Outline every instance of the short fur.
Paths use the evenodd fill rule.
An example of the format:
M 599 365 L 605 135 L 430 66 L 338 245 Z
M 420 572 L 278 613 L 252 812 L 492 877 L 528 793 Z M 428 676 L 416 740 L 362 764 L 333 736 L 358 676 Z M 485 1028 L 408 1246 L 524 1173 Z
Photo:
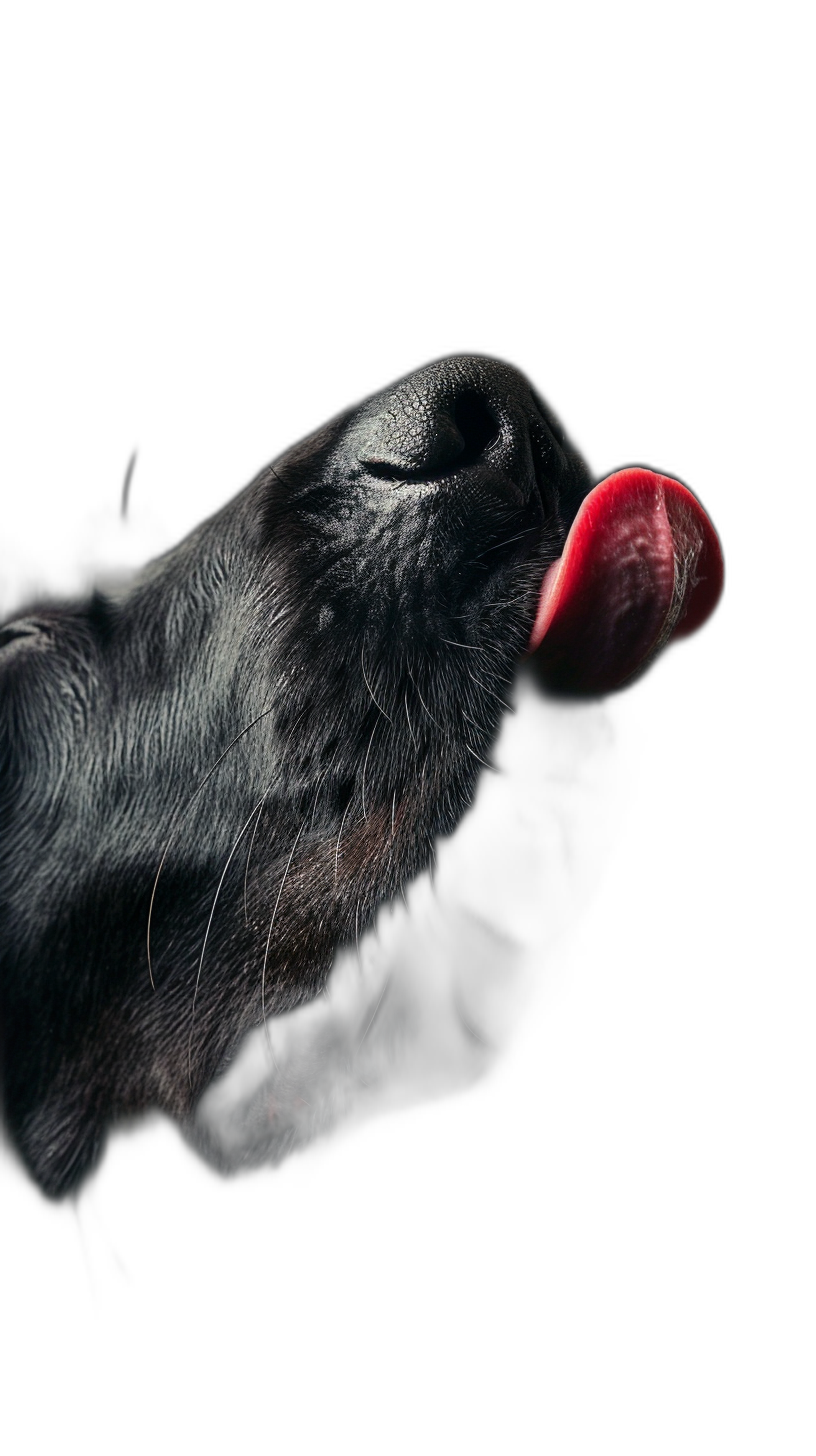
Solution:
M 516 664 L 526 646 L 543 572 L 558 555 L 591 479 L 554 416 L 514 369 L 492 360 L 462 356 L 428 366 L 325 426 L 265 469 L 241 494 L 119 595 L 69 604 L 39 604 L 0 631 L 0 975 L 3 1097 L 7 1125 L 27 1165 L 48 1195 L 59 1196 L 76 1187 L 97 1160 L 109 1122 L 154 1105 L 185 1121 L 250 1026 L 315 997 L 325 982 L 336 948 L 362 934 L 382 902 L 393 897 L 429 863 L 437 837 L 451 832 L 469 803 L 497 731 Z

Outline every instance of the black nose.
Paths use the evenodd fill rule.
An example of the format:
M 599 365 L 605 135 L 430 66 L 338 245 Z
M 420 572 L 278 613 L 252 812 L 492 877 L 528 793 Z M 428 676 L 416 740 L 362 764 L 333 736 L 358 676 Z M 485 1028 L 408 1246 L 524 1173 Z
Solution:
M 355 428 L 355 444 L 360 462 L 373 475 L 401 481 L 428 481 L 486 463 L 502 473 L 515 469 L 519 478 L 529 471 L 530 419 L 537 413 L 528 384 L 520 373 L 505 363 L 475 356 L 457 356 L 436 362 L 412 374 L 369 402 Z

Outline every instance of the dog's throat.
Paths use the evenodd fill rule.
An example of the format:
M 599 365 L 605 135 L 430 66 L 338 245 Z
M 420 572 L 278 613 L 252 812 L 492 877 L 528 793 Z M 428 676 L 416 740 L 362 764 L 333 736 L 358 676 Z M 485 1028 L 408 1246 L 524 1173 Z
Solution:
M 254 1027 L 212 1081 L 198 1103 L 198 1115 L 223 1138 L 266 1140 L 309 1115 L 336 1069 L 341 1056 L 341 1028 L 325 1002 L 319 1000 L 276 1020 Z
M 638 674 L 672 637 L 686 635 L 702 625 L 717 603 L 723 584 L 723 559 L 713 524 L 694 495 L 679 482 L 644 469 L 630 467 L 606 478 L 586 496 L 573 524 L 561 556 L 545 573 L 528 649 L 546 682 L 559 691 L 590 694 L 611 691 Z

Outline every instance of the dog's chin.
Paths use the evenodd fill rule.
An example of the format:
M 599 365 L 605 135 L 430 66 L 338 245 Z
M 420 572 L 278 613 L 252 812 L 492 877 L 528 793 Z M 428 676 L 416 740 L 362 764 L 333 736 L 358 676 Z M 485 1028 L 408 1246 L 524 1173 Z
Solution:
M 275 1165 L 297 1147 L 305 1147 L 334 1130 L 367 1089 L 381 1082 L 383 1054 L 394 1071 L 411 1039 L 412 1017 L 407 1008 L 383 1016 L 383 989 L 374 989 L 370 970 L 366 989 L 350 995 L 344 987 L 320 993 L 300 1006 L 258 1022 L 236 1040 L 194 1104 L 194 1139 L 224 1173 Z
M 244 1035 L 226 1057 L 198 1101 L 194 1117 L 220 1148 L 221 1156 L 256 1155 L 275 1160 L 274 1143 L 298 1127 L 304 1134 L 310 1121 L 322 1121 L 320 1115 L 338 1083 L 348 1039 L 341 1016 L 322 995 L 282 1016 L 270 1016 Z

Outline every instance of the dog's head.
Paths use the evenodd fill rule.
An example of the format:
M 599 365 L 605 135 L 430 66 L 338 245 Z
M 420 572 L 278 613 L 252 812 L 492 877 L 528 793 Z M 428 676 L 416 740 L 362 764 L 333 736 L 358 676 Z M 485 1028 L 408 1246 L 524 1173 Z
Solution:
M 496 361 L 466 356 L 432 364 L 322 428 L 263 471 L 235 500 L 117 597 L 38 607 L 0 631 L 2 1053 L 6 1117 L 25 1158 L 46 1191 L 58 1194 L 75 1185 L 96 1158 L 108 1120 L 154 1103 L 184 1117 L 249 1026 L 318 992 L 336 949 L 366 928 L 376 909 L 428 863 L 437 836 L 450 832 L 468 804 L 494 738 L 518 658 L 535 646 L 543 675 L 563 687 L 602 691 L 632 676 L 672 633 L 701 621 L 717 598 L 721 569 L 714 533 L 688 491 L 645 471 L 626 471 L 597 487 L 555 418 L 517 371 Z

